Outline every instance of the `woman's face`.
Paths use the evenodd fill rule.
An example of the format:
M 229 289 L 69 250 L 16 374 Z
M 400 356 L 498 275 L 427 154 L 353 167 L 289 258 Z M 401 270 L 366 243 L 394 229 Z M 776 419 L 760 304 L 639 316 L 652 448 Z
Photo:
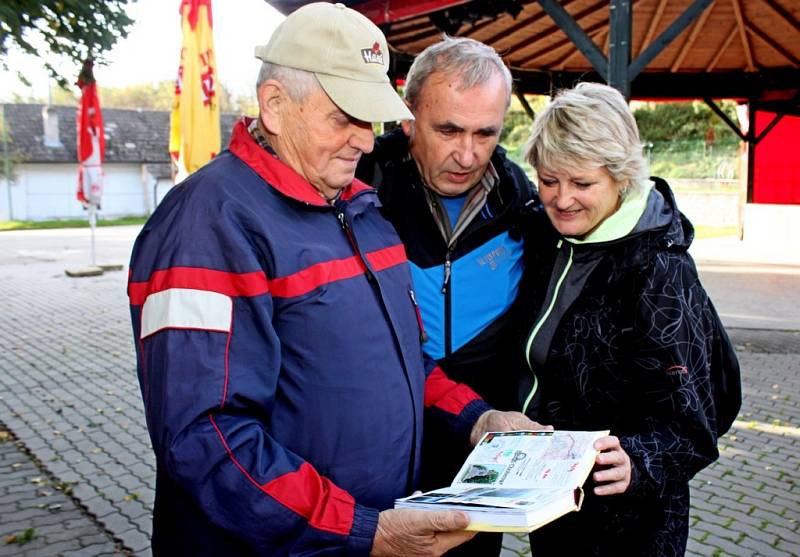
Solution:
M 575 168 L 550 169 L 541 167 L 536 169 L 539 179 L 539 194 L 547 214 L 553 225 L 561 235 L 582 238 L 591 232 L 601 223 L 618 209 L 620 202 L 619 186 L 604 167 L 593 166 L 591 163 Z

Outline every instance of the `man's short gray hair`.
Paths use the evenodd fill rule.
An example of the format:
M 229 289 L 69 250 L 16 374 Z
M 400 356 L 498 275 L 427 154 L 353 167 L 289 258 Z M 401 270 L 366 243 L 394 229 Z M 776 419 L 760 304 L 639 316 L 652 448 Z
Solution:
M 643 153 L 636 122 L 623 96 L 615 89 L 603 84 L 584 82 L 571 89 L 561 91 L 536 117 L 525 152 L 525 158 L 533 167 L 557 170 L 567 167 L 581 167 L 587 164 L 597 164 L 606 168 L 613 179 L 621 186 L 623 194 L 644 186 L 648 177 L 648 168 Z
M 256 84 L 256 90 L 258 91 L 263 83 L 271 79 L 280 82 L 286 89 L 288 94 L 293 101 L 298 102 L 304 101 L 310 93 L 321 87 L 315 75 L 311 72 L 271 63 L 269 62 L 263 62 L 260 69 Z
M 512 88 L 512 75 L 501 58 L 493 48 L 472 39 L 460 37 L 456 38 L 445 35 L 443 40 L 428 47 L 416 57 L 410 68 L 406 77 L 404 96 L 413 110 L 416 105 L 425 82 L 431 74 L 439 72 L 454 77 L 458 91 L 463 91 L 486 82 L 497 73 L 503 78 L 507 89 L 506 108 L 510 103 Z

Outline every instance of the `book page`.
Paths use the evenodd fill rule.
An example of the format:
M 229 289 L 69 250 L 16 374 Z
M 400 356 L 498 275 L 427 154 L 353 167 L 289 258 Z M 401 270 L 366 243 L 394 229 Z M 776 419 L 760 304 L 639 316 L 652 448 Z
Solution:
M 477 505 L 516 509 L 542 508 L 559 499 L 573 497 L 573 490 L 543 489 L 514 489 L 506 488 L 478 487 L 467 485 L 460 485 L 428 492 L 408 497 L 400 500 L 414 503 L 420 506 L 430 505 L 433 509 L 437 505 L 445 504 L 452 505 Z
M 487 487 L 522 488 L 574 488 L 582 485 L 593 465 L 597 453 L 592 446 L 595 440 L 608 434 L 607 431 L 593 432 L 571 431 L 515 431 L 499 433 L 487 433 L 473 450 L 455 478 L 452 486 L 467 485 L 479 485 Z

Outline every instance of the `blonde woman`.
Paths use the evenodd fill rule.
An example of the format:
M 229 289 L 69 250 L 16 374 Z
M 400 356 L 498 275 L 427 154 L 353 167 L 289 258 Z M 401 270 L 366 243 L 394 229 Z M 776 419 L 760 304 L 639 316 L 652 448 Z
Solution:
M 531 372 L 521 394 L 525 412 L 538 421 L 562 429 L 590 430 L 609 429 L 612 435 L 597 442 L 597 465 L 587 484 L 583 509 L 531 534 L 532 555 L 684 555 L 689 527 L 689 479 L 718 457 L 717 439 L 729 426 L 740 405 L 739 371 L 734 352 L 686 250 L 693 239 L 693 227 L 679 211 L 668 185 L 662 179 L 649 179 L 635 121 L 622 95 L 606 85 L 583 83 L 558 95 L 537 117 L 525 156 L 537 172 L 540 197 L 558 238 L 530 264 L 547 271 L 540 279 L 539 313 L 524 346 Z M 729 385 L 719 385 L 716 376 L 733 378 Z M 729 398 L 719 401 L 725 387 Z

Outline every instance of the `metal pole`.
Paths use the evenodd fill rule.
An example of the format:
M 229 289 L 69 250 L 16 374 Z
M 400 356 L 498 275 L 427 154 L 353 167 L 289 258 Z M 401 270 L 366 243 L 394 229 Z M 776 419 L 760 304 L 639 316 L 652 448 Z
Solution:
M 756 103 L 751 99 L 748 103 L 748 116 L 749 122 L 747 138 L 748 152 L 747 179 L 747 203 L 752 203 L 754 198 L 755 161 L 755 153 L 757 144 L 756 137 Z
M 89 220 L 91 232 L 91 265 L 96 267 L 95 242 L 96 218 L 96 207 L 94 203 L 90 203 L 88 209 Z

